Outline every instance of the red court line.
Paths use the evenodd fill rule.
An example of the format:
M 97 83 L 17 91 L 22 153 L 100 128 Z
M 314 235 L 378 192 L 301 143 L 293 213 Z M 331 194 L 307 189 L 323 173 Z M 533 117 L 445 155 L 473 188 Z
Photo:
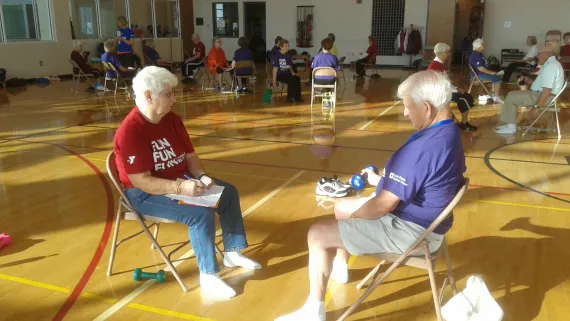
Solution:
M 69 311 L 78 298 L 93 274 L 103 254 L 110 236 L 113 222 L 114 212 L 114 198 L 109 184 L 102 172 L 92 163 L 81 155 L 63 146 L 47 143 L 41 143 L 55 146 L 66 151 L 75 156 L 86 164 L 94 171 L 101 182 L 105 190 L 107 202 L 107 215 L 104 230 L 96 250 L 90 262 L 79 281 L 76 285 L 71 293 L 52 320 L 62 320 Z

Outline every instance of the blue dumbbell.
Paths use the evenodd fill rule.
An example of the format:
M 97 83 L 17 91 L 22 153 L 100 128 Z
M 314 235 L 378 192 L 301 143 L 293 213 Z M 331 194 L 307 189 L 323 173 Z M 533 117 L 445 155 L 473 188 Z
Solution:
M 356 190 L 362 190 L 366 186 L 367 176 L 366 174 L 363 175 L 359 174 L 355 174 L 350 180 L 350 185 Z M 374 173 L 379 174 L 379 172 L 376 166 L 372 165 L 367 165 L 365 168 L 373 171 Z

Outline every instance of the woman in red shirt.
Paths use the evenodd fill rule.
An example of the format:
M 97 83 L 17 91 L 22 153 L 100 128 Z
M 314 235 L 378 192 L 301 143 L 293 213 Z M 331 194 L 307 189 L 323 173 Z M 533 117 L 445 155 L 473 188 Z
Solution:
M 219 214 L 225 253 L 223 262 L 226 267 L 240 266 L 252 270 L 261 268 L 260 264 L 245 257 L 239 252 L 248 247 L 241 211 L 238 191 L 234 186 L 221 180 L 210 177 L 203 169 L 199 158 L 195 151 L 181 118 L 171 111 L 174 100 L 174 90 L 178 82 L 176 76 L 164 68 L 149 66 L 140 71 L 133 80 L 133 88 L 137 105 L 127 116 L 118 129 L 114 141 L 114 149 L 119 176 L 128 198 L 138 212 L 177 221 L 187 225 L 200 272 L 200 283 L 202 290 L 221 298 L 231 298 L 237 293 L 218 276 L 219 268 L 215 253 L 215 212 Z M 197 206 L 182 205 L 168 198 L 165 194 L 175 194 L 191 196 L 199 196 L 214 185 L 225 186 L 216 209 Z
M 224 50 L 221 47 L 222 43 L 221 38 L 216 36 L 213 40 L 213 45 L 212 49 L 208 52 L 208 69 L 211 74 L 217 76 L 217 80 L 219 85 L 221 86 L 222 74 L 225 72 L 230 70 Z
M 565 44 L 561 47 L 560 56 L 560 61 L 565 71 L 566 70 L 570 70 L 570 33 L 565 33 L 563 37 L 564 41 Z
M 363 77 L 364 75 L 364 64 L 369 63 L 376 63 L 376 58 L 378 54 L 378 51 L 376 43 L 376 37 L 372 35 L 371 34 L 368 38 L 369 46 L 366 52 L 367 54 L 365 57 L 360 59 L 356 61 L 356 74 L 353 78 Z

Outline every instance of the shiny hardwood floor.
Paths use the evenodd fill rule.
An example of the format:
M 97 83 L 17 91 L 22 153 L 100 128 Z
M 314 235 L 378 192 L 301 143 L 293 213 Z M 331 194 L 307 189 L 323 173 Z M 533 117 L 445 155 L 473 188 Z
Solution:
M 15 243 L 0 250 L 0 320 L 91 320 L 271 320 L 300 306 L 308 293 L 306 232 L 312 223 L 331 213 L 332 200 L 314 196 L 315 182 L 321 177 L 337 174 L 345 180 L 369 162 L 381 167 L 396 149 L 414 132 L 394 96 L 397 86 L 408 74 L 395 70 L 384 70 L 380 81 L 345 81 L 339 88 L 340 98 L 335 113 L 309 108 L 308 87 L 304 87 L 305 104 L 287 105 L 283 98 L 262 104 L 263 80 L 258 80 L 258 93 L 238 96 L 200 91 L 196 83 L 177 87 L 174 111 L 180 115 L 209 172 L 238 186 L 250 247 L 246 253 L 263 264 L 263 270 L 253 272 L 223 268 L 222 277 L 237 290 L 238 296 L 228 301 L 214 301 L 200 295 L 195 259 L 184 260 L 178 267 L 191 292 L 183 293 L 171 275 L 165 284 L 134 282 L 130 273 L 138 266 L 153 272 L 165 266 L 144 235 L 119 247 L 113 277 L 105 276 L 117 196 L 106 177 L 104 160 L 111 149 L 114 132 L 133 105 L 132 99 L 73 92 L 70 80 L 44 87 L 31 86 L 25 91 L 0 90 L 0 232 L 11 234 Z M 461 289 L 470 275 L 481 274 L 505 313 L 504 320 L 567 320 L 570 313 L 570 259 L 568 248 L 570 241 L 570 138 L 570 112 L 566 108 L 560 113 L 564 138 L 558 142 L 551 131 L 529 137 L 497 135 L 493 132 L 500 106 L 476 106 L 470 115 L 480 131 L 462 134 L 472 186 L 455 212 L 455 225 L 447 235 L 455 273 Z M 400 268 L 374 293 L 350 320 L 435 320 L 427 274 L 411 268 Z M 367 257 L 352 257 L 350 263 L 350 284 L 340 285 L 331 282 L 327 296 L 327 320 L 334 320 L 362 293 L 354 287 L 377 262 Z M 162 225 L 159 240 L 169 248 L 188 238 L 184 225 Z M 137 231 L 137 222 L 126 222 L 121 225 L 121 234 Z M 182 256 L 189 247 L 176 254 Z M 561 101 L 570 101 L 568 94 Z

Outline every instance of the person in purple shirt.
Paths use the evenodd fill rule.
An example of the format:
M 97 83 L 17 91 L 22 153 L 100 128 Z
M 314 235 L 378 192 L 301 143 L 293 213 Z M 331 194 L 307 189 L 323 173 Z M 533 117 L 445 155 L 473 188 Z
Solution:
M 492 98 L 495 102 L 500 104 L 504 103 L 502 99 L 499 96 L 502 81 L 503 71 L 497 72 L 490 70 L 487 66 L 487 62 L 483 54 L 484 48 L 485 50 L 483 39 L 476 39 L 473 43 L 473 51 L 469 59 L 469 63 L 481 81 L 485 82 L 488 81 L 492 82 L 494 85 L 494 93 Z M 470 77 L 474 77 L 471 74 Z
M 322 52 L 314 57 L 313 61 L 311 65 L 311 75 L 313 69 L 320 67 L 329 67 L 335 69 L 336 71 L 340 70 L 340 66 L 338 60 L 336 56 L 330 53 L 330 51 L 333 46 L 334 42 L 329 38 L 324 38 L 321 43 L 322 48 Z M 331 85 L 335 83 L 337 77 L 331 76 L 315 76 L 315 84 L 322 85 Z
M 235 68 L 237 62 L 242 61 L 254 61 L 253 52 L 248 48 L 249 44 L 248 40 L 244 37 L 240 37 L 238 40 L 238 44 L 240 48 L 235 51 L 231 67 Z M 234 69 L 235 74 L 239 76 L 249 76 L 255 74 L 255 70 L 250 68 L 240 68 L 238 69 Z M 242 91 L 245 92 L 247 91 L 247 79 L 243 78 L 242 81 Z
M 277 89 L 276 87 L 278 81 L 287 84 L 288 93 L 287 94 L 287 103 L 302 102 L 304 101 L 301 96 L 301 92 L 300 77 L 294 72 L 292 67 L 293 65 L 292 57 L 288 54 L 289 48 L 289 41 L 282 38 L 279 42 L 280 51 L 273 56 L 273 69 L 272 86 L 275 93 Z
M 324 321 L 326 317 L 324 301 L 329 276 L 341 284 L 348 281 L 348 259 L 350 255 L 381 253 L 402 254 L 419 238 L 452 200 L 465 182 L 463 174 L 466 170 L 464 153 L 459 128 L 454 122 L 450 108 L 452 93 L 450 81 L 442 74 L 431 69 L 413 74 L 398 87 L 398 95 L 404 104 L 404 113 L 417 131 L 395 152 L 387 163 L 381 176 L 365 169 L 369 185 L 376 186 L 376 192 L 367 198 L 349 198 L 337 201 L 334 211 L 336 218 L 322 220 L 311 227 L 308 234 L 310 294 L 304 306 L 291 314 L 275 319 L 279 321 L 314 320 Z M 441 247 L 445 234 L 453 224 L 452 215 L 427 237 L 428 245 L 432 253 Z M 332 254 L 336 249 L 336 259 Z
M 277 36 L 275 39 L 275 44 L 273 48 L 268 52 L 268 61 L 271 63 L 273 63 L 274 59 L 273 57 L 280 52 L 279 42 L 284 39 L 280 36 Z
M 105 52 L 101 58 L 101 62 L 109 63 L 114 66 L 116 70 L 120 73 L 121 77 L 129 78 L 133 77 L 135 72 L 134 68 L 121 65 L 116 53 L 116 43 L 113 39 L 105 41 L 104 46 Z M 111 71 L 107 71 L 105 75 L 109 78 L 116 78 L 117 76 L 115 72 Z

